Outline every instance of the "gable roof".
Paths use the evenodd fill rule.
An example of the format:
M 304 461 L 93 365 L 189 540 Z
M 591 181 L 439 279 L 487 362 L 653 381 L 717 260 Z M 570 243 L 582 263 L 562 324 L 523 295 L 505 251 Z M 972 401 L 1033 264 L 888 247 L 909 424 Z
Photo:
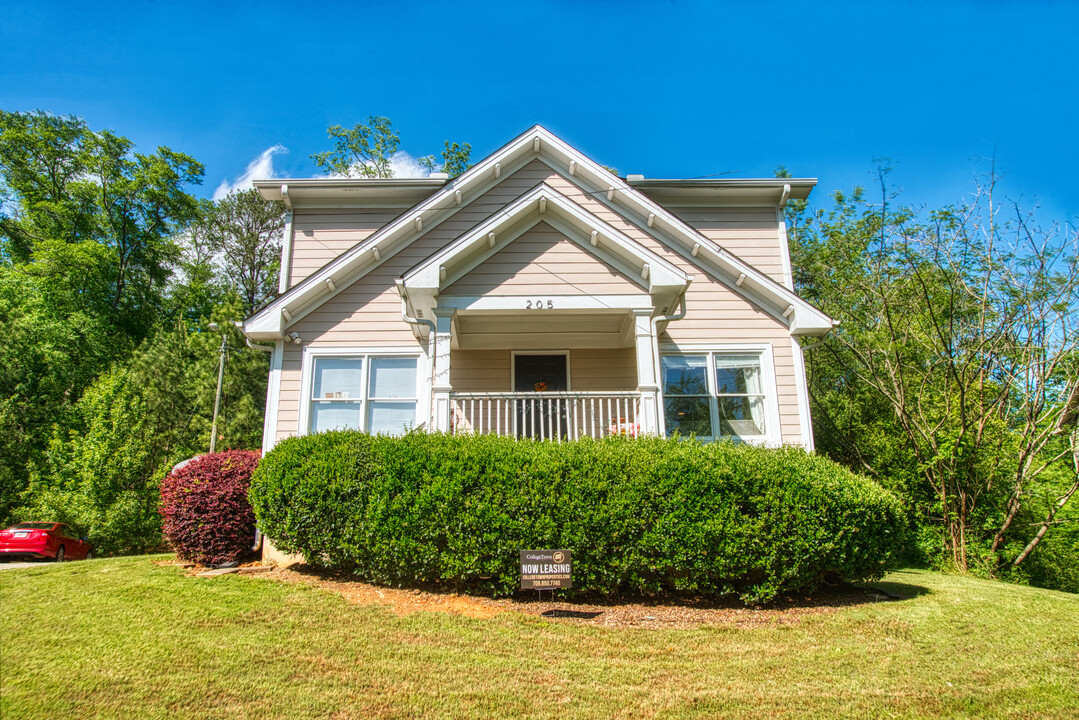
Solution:
M 689 279 L 680 269 L 607 223 L 581 208 L 558 191 L 544 183 L 540 183 L 501 211 L 463 235 L 441 251 L 434 254 L 404 275 L 403 282 L 414 309 L 433 304 L 440 292 L 540 222 L 546 222 L 622 273 L 637 280 L 654 299 L 657 307 L 665 308 L 672 304 L 687 286 Z M 426 297 L 428 302 L 421 302 L 419 297 Z
M 499 182 L 501 176 L 510 174 L 538 156 L 579 183 L 590 186 L 598 199 L 615 208 L 628 220 L 660 242 L 701 264 L 716 278 L 788 324 L 793 334 L 820 335 L 832 328 L 832 320 L 791 291 L 705 237 L 626 182 L 563 142 L 541 126 L 535 125 L 373 234 L 298 283 L 245 322 L 243 331 L 253 339 L 282 338 L 285 328 L 355 281 Z M 553 189 L 547 188 L 547 202 L 554 202 Z M 590 214 L 593 230 L 602 221 Z

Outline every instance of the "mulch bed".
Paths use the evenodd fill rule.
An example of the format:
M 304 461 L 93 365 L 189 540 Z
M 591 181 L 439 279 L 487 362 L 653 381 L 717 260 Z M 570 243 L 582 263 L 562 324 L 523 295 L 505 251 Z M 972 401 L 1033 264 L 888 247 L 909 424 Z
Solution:
M 621 628 L 681 629 L 712 625 L 731 625 L 743 627 L 786 625 L 797 623 L 804 617 L 835 612 L 837 609 L 888 600 L 886 596 L 872 589 L 862 589 L 847 585 L 823 588 L 808 596 L 786 596 L 760 607 L 748 607 L 735 598 L 719 599 L 624 597 L 615 598 L 591 597 L 568 599 L 538 599 L 536 593 L 526 591 L 509 598 L 497 599 L 459 594 L 436 586 L 405 588 L 389 588 L 359 581 L 346 574 L 322 571 L 300 563 L 285 567 L 279 567 L 258 577 L 281 582 L 302 583 L 339 593 L 352 602 L 363 604 L 382 604 L 400 616 L 418 612 L 444 612 L 478 618 L 489 618 L 505 612 L 515 612 L 547 618 L 554 622 Z

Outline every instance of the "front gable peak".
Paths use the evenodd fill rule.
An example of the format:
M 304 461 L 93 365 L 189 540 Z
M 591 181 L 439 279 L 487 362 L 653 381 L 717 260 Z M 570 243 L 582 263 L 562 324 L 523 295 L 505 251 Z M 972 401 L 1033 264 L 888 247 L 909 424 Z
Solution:
M 651 296 L 654 308 L 664 309 L 674 304 L 689 282 L 688 276 L 666 260 L 645 248 L 609 224 L 585 210 L 553 188 L 541 183 L 485 222 L 462 235 L 458 240 L 405 274 L 402 283 L 414 308 L 433 308 L 441 292 L 541 222 L 551 226 L 610 267 L 634 281 Z

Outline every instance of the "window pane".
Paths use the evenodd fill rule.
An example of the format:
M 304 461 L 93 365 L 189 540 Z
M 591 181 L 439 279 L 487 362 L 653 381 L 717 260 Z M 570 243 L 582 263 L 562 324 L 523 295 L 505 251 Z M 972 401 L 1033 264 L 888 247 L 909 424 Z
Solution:
M 337 429 L 360 429 L 360 412 L 361 408 L 359 402 L 312 402 L 311 410 L 310 432 L 314 433 Z
M 759 355 L 716 355 L 716 394 L 762 394 L 762 389 Z
M 369 397 L 388 398 L 413 398 L 417 396 L 416 383 L 416 370 L 417 360 L 413 358 L 376 358 L 371 358 L 371 372 Z
M 369 415 L 368 432 L 372 434 L 402 435 L 415 426 L 416 414 L 416 402 L 395 402 L 373 401 L 369 403 Z
M 720 397 L 718 401 L 720 434 L 724 436 L 742 437 L 747 436 L 759 436 L 765 434 L 764 403 L 762 398 L 730 397 Z
M 663 394 L 668 395 L 707 394 L 707 356 L 663 356 L 661 360 L 663 375 Z
M 324 357 L 315 359 L 313 390 L 313 398 L 320 399 L 330 398 L 343 399 L 361 399 L 362 358 L 344 358 Z
M 713 435 L 710 415 L 709 402 L 708 398 L 689 398 L 667 397 L 664 402 L 667 435 L 672 435 L 677 433 L 683 436 L 709 436 Z

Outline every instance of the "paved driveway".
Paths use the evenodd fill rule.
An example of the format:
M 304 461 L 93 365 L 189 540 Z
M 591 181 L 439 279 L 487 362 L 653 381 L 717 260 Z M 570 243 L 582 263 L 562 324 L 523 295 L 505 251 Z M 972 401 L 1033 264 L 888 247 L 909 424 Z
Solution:
M 22 569 L 41 566 L 48 563 L 38 562 L 2 562 L 0 565 L 0 570 L 5 570 Z

